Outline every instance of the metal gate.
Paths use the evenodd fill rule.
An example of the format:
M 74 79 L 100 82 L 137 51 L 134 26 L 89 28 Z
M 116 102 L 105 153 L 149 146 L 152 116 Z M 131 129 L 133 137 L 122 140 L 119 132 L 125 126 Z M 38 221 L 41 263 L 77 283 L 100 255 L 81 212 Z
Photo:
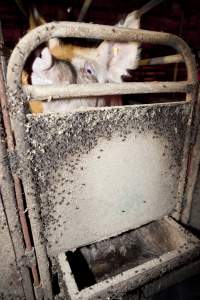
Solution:
M 17 167 L 14 171 L 22 180 L 44 297 L 52 300 L 52 271 L 57 272 L 64 286 L 65 296 L 71 299 L 103 299 L 125 294 L 128 290 L 137 288 L 167 272 L 186 263 L 198 256 L 200 245 L 199 241 L 181 228 L 169 215 L 180 221 L 183 213 L 191 209 L 184 197 L 189 153 L 193 136 L 191 131 L 193 122 L 195 101 L 197 96 L 197 86 L 195 62 L 188 46 L 183 40 L 171 34 L 138 30 L 122 29 L 109 26 L 63 22 L 45 24 L 32 31 L 22 38 L 12 53 L 8 68 L 7 80 L 11 120 L 15 138 Z M 185 62 L 188 76 L 187 81 L 179 82 L 144 82 L 113 84 L 68 85 L 64 87 L 45 86 L 21 86 L 21 74 L 26 60 L 32 50 L 52 37 L 78 37 L 103 39 L 112 41 L 125 42 L 133 41 L 171 46 L 181 54 Z M 153 220 L 169 239 L 171 245 L 166 252 L 161 252 L 158 259 L 152 259 L 105 280 L 98 281 L 92 286 L 80 290 L 76 285 L 66 253 L 80 247 L 82 253 L 87 253 L 85 246 L 95 244 L 96 249 L 101 249 L 100 241 L 117 236 L 134 229 L 139 232 L 141 226 L 148 228 Z M 176 92 L 186 93 L 186 101 L 161 104 L 136 105 L 132 106 L 95 108 L 63 114 L 49 114 L 31 115 L 27 110 L 27 103 L 30 99 L 39 100 L 73 98 L 119 94 L 160 93 Z

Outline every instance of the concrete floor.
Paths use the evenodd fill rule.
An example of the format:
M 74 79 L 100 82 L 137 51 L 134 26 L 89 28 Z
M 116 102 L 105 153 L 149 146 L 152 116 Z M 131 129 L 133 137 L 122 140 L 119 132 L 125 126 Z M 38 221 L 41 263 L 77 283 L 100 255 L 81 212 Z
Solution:
M 150 298 L 146 298 L 149 300 L 196 300 L 200 300 L 200 272 L 199 275 L 192 277 L 191 278 L 184 281 L 183 282 L 171 287 L 164 291 Z

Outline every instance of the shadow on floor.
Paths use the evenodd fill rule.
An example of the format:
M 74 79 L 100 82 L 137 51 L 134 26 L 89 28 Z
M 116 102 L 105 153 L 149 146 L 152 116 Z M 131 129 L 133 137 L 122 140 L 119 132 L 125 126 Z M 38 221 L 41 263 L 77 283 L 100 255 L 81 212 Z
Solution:
M 166 290 L 162 292 L 157 294 L 154 296 L 150 298 L 146 298 L 149 300 L 200 300 L 200 273 L 199 275 L 192 277 L 191 278 L 186 280 L 181 283 L 169 288 Z

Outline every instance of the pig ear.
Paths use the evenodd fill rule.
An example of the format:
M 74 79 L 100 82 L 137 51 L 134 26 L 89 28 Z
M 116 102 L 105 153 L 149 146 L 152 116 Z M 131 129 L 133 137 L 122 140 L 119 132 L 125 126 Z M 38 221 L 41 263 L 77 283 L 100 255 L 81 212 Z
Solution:
M 31 30 L 37 27 L 46 23 L 46 22 L 42 16 L 40 14 L 35 6 L 33 4 L 33 8 L 32 6 L 29 13 L 29 30 Z
M 98 47 L 96 50 L 96 60 L 98 64 L 99 68 L 97 71 L 97 76 L 98 82 L 102 83 L 107 81 L 108 64 L 110 59 L 110 52 L 112 47 L 112 43 L 111 42 L 103 41 Z
M 41 57 L 37 57 L 34 61 L 32 66 L 32 70 L 37 73 L 41 71 L 43 71 L 47 70 L 52 66 L 53 62 L 53 58 L 48 48 L 46 47 L 42 50 L 41 55 Z
M 138 15 L 138 11 L 136 11 L 138 10 L 134 11 L 127 15 L 125 19 L 123 20 L 125 21 L 123 21 L 116 25 L 119 27 L 122 27 L 135 29 L 139 29 L 140 27 L 140 17 Z
M 110 82 L 120 82 L 122 81 L 121 76 L 126 75 L 127 75 L 127 69 L 136 69 L 138 66 L 138 64 L 140 56 L 140 47 L 139 43 L 133 42 L 129 42 L 131 43 L 115 43 L 111 46 L 108 57 L 107 72 L 107 80 Z M 140 20 L 137 15 L 137 11 L 135 11 L 127 16 L 124 21 L 117 24 L 118 27 L 130 28 L 134 29 L 138 29 L 140 24 Z
M 138 66 L 140 58 L 140 46 L 138 43 L 132 42 L 130 43 L 118 43 L 114 44 L 111 51 L 110 60 L 107 71 L 107 81 L 110 82 L 121 82 L 122 80 L 122 76 L 128 75 L 127 70 L 130 69 L 136 69 Z

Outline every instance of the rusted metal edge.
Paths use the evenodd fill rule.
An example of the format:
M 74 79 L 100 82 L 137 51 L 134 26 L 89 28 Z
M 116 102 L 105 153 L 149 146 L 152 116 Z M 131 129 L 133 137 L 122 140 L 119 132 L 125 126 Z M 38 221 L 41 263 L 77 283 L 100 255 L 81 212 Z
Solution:
M 14 182 L 15 199 L 23 236 L 25 247 L 24 253 L 28 251 L 29 252 L 33 251 L 33 248 L 30 236 L 30 234 L 25 213 L 25 209 L 23 195 L 22 187 L 22 183 L 20 179 L 13 171 L 11 167 L 12 176 L 13 184 Z M 15 143 L 13 133 L 11 126 L 11 122 L 8 110 L 8 103 L 7 99 L 5 82 L 3 78 L 3 71 L 0 63 L 0 100 L 4 126 L 6 135 L 6 140 L 9 154 L 11 153 L 15 153 Z M 42 288 L 40 280 L 40 277 L 38 273 L 38 268 L 36 260 L 33 264 L 29 266 L 31 270 L 33 280 L 33 284 L 36 298 L 41 299 L 37 296 L 38 292 Z M 48 268 L 48 262 L 44 252 L 41 251 L 41 260 L 46 262 L 41 265 L 43 266 L 45 271 L 46 281 L 49 281 L 50 291 L 50 295 L 52 295 L 51 291 L 50 276 L 48 277 L 49 273 Z M 30 296 L 28 299 L 32 297 Z
M 195 60 L 189 47 L 184 40 L 172 34 L 167 33 L 133 29 L 121 28 L 110 26 L 81 23 L 69 22 L 52 22 L 38 27 L 25 35 L 19 42 L 12 53 L 9 63 L 7 75 L 8 89 L 14 91 L 21 86 L 21 74 L 26 60 L 30 53 L 40 44 L 47 41 L 51 38 L 56 37 L 94 38 L 112 41 L 125 42 L 135 41 L 141 43 L 147 43 L 165 45 L 170 46 L 176 50 L 183 57 L 187 70 L 187 80 L 194 83 L 197 81 L 197 74 Z M 102 90 L 103 90 L 100 84 L 99 85 Z
M 189 224 L 190 217 L 193 197 L 193 194 L 198 173 L 198 168 L 200 160 L 200 142 L 199 121 L 200 103 L 198 99 L 198 94 L 199 86 L 197 83 L 197 87 L 194 90 L 193 97 L 190 116 L 188 121 L 188 125 L 186 130 L 183 156 L 182 169 L 180 175 L 177 196 L 177 203 L 176 212 L 172 215 L 177 219 L 178 219 L 185 224 Z
M 76 98 L 92 96 L 116 95 L 121 94 L 161 93 L 169 93 L 173 92 L 180 93 L 191 93 L 196 86 L 192 83 L 189 83 L 186 81 L 178 82 L 135 82 L 134 84 L 130 83 L 123 83 L 119 84 L 113 83 L 100 84 L 96 83 L 88 84 L 75 84 L 63 86 L 57 86 L 49 85 L 45 86 L 39 85 L 24 85 L 23 88 L 24 93 L 28 96 L 28 100 L 33 99 L 40 100 L 55 99 L 72 98 Z
M 12 174 L 13 179 L 14 183 L 16 198 L 16 202 L 18 211 L 24 239 L 27 251 L 31 251 L 32 249 L 32 245 L 31 241 L 30 234 L 26 218 L 26 216 L 24 213 L 25 208 L 24 205 L 24 200 L 23 200 L 21 183 L 19 178 L 16 174 Z M 0 100 L 3 118 L 3 121 L 5 129 L 8 151 L 13 152 L 15 148 L 14 143 L 14 139 L 11 127 L 10 119 L 8 111 L 6 93 L 5 86 L 3 78 L 2 69 L 0 63 Z M 34 283 L 35 286 L 39 286 L 40 284 L 39 276 L 37 270 L 36 264 L 31 267 Z
M 139 63 L 140 66 L 151 65 L 159 65 L 168 64 L 179 63 L 184 62 L 184 60 L 181 54 L 177 54 L 173 55 L 170 55 L 161 57 L 149 58 L 140 60 Z
M 17 209 L 23 234 L 23 236 L 25 244 L 25 248 L 24 252 L 25 254 L 25 250 L 28 251 L 32 251 L 33 247 L 32 246 L 29 230 L 26 218 L 24 202 L 22 194 L 23 194 L 22 190 L 21 181 L 19 177 L 15 174 L 12 174 L 12 178 L 14 183 L 15 196 L 17 207 Z M 1 105 L 6 136 L 7 146 L 10 153 L 14 151 L 15 151 L 14 137 L 13 136 L 10 119 L 8 111 L 8 107 L 5 86 L 3 81 L 2 70 L 0 65 L 0 91 Z M 35 263 L 30 266 L 33 278 L 33 281 L 34 289 L 37 290 L 41 288 L 41 284 L 37 268 L 37 264 Z M 46 263 L 46 268 L 48 268 L 48 266 Z M 43 254 L 42 258 L 45 255 Z
M 38 299 L 53 299 L 52 293 L 52 289 L 51 280 L 49 269 L 49 262 L 47 256 L 46 248 L 42 240 L 41 234 L 42 230 L 40 221 L 39 210 L 39 204 L 35 201 L 34 190 L 34 185 L 32 181 L 32 175 L 29 169 L 26 174 L 22 173 L 21 177 L 22 179 L 24 191 L 26 196 L 27 212 L 30 220 L 32 233 L 38 266 L 41 282 L 39 281 L 39 277 L 37 271 L 36 265 L 31 267 L 35 279 L 34 286 L 35 294 Z M 25 133 L 24 128 L 25 120 L 23 117 L 24 115 L 23 106 L 20 106 L 20 110 L 16 119 L 17 120 L 13 120 L 13 128 L 15 128 L 15 135 L 16 147 L 17 153 L 22 155 L 27 152 L 28 146 L 25 141 Z M 20 179 L 14 174 L 13 177 L 17 183 L 16 188 L 17 186 L 16 193 L 17 197 L 21 197 L 21 191 Z M 22 218 L 25 212 L 24 208 L 20 206 L 19 214 Z M 41 288 L 42 292 L 43 296 L 41 296 Z M 31 244 L 29 244 L 30 249 Z M 24 167 L 27 168 L 27 166 Z
M 17 266 L 19 267 L 19 271 L 22 278 L 22 284 L 25 295 L 27 299 L 34 300 L 33 288 L 29 271 L 27 267 L 21 264 L 21 260 L 24 255 L 25 251 L 25 247 L 20 225 L 18 211 L 16 204 L 15 191 L 11 173 L 9 168 L 9 164 L 7 155 L 6 144 L 5 140 L 2 134 L 3 130 L 1 123 L 0 125 L 0 130 L 1 134 L 0 139 L 0 174 L 1 172 L 0 181 L 0 191 L 3 204 L 8 224 L 9 230 L 10 235 L 13 246 Z
M 19 210 L 18 203 L 21 199 L 16 199 L 17 196 L 15 192 L 16 191 L 14 178 L 12 177 L 12 173 L 9 166 L 9 162 L 7 150 L 6 146 L 6 142 L 9 144 L 10 150 L 14 149 L 14 144 L 13 135 L 10 126 L 10 133 L 8 128 L 6 128 L 10 121 L 7 106 L 5 86 L 5 75 L 6 65 L 5 58 L 3 55 L 3 51 L 4 41 L 2 29 L 1 22 L 0 23 L 0 76 L 0 101 L 1 113 L 3 117 L 4 128 L 5 129 L 1 128 L 2 132 L 0 142 L 0 155 L 1 153 L 0 167 L 2 176 L 2 180 L 0 183 L 2 198 L 3 205 L 5 209 L 10 234 L 17 262 L 18 264 L 25 252 L 27 244 L 26 241 L 24 245 L 25 237 L 21 234 L 25 231 L 22 227 L 21 219 L 18 213 Z M 21 270 L 23 282 L 24 293 L 27 298 L 34 299 L 33 288 L 29 271 L 25 266 L 21 266 Z M 5 142 L 3 134 L 4 130 L 6 135 L 6 140 Z M 17 223 L 19 227 L 17 231 L 15 227 Z M 33 278 L 35 278 L 34 273 L 34 266 L 33 269 Z M 13 145 L 13 148 L 10 146 Z M 22 194 L 21 197 L 22 200 Z
M 182 214 L 181 221 L 187 225 L 190 221 L 192 204 L 193 200 L 193 196 L 196 184 L 197 184 L 198 173 L 200 166 L 200 112 L 200 88 L 197 96 L 198 100 L 195 104 L 194 110 L 193 115 L 194 113 L 193 122 L 193 134 L 192 136 L 193 138 L 190 149 L 190 155 L 188 163 L 187 183 L 185 189 L 184 202 L 184 206 L 182 210 Z
M 11 175 L 12 173 L 10 180 L 12 181 L 13 179 L 15 193 L 15 197 L 11 199 L 16 202 L 17 210 L 19 214 L 19 218 L 20 222 L 26 249 L 27 251 L 31 251 L 33 249 L 32 246 L 30 235 L 26 218 L 26 216 L 24 213 L 25 208 L 24 206 L 24 202 L 22 194 L 22 189 L 20 180 L 17 175 L 12 172 L 12 167 L 11 170 Z M 3 69 L 1 62 L 0 63 L 0 102 L 1 110 L 3 118 L 3 122 L 5 130 L 7 147 L 8 147 L 8 154 L 11 153 L 15 152 L 14 140 L 13 133 L 11 127 L 10 119 L 8 109 L 8 105 L 7 101 L 6 90 L 4 78 Z M 35 264 L 31 266 L 32 275 L 33 277 L 35 287 L 40 285 L 39 277 L 36 265 L 36 262 Z M 2 31 L 2 29 L 0 26 L 0 39 L 2 43 L 4 43 Z M 0 55 L 1 60 L 2 62 L 3 55 Z

